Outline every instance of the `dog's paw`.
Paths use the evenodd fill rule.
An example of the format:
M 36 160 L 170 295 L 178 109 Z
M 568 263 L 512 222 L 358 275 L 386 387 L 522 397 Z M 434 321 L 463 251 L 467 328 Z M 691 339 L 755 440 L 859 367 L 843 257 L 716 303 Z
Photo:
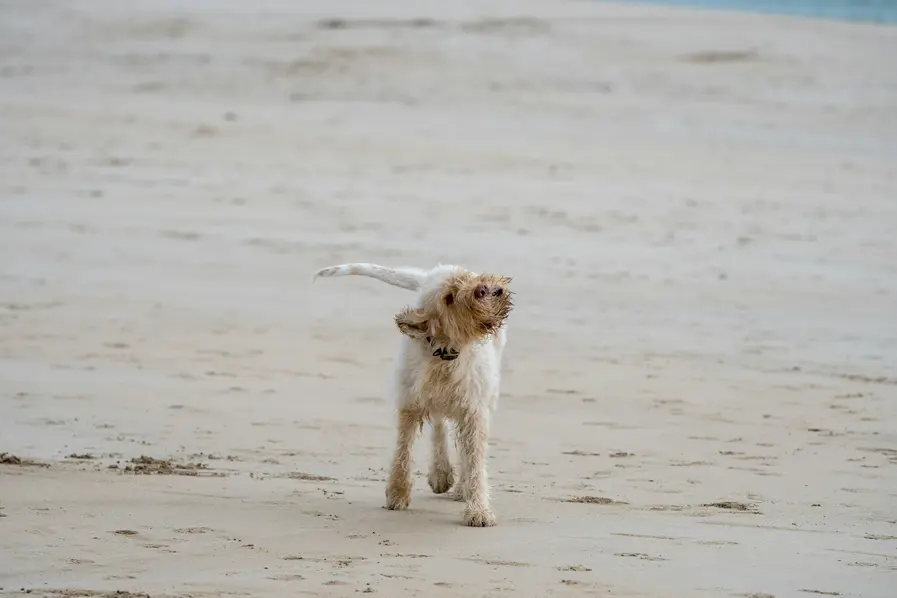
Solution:
M 437 494 L 443 494 L 449 491 L 454 483 L 454 473 L 450 466 L 448 469 L 431 469 L 428 475 L 428 483 L 432 491 Z
M 391 485 L 387 486 L 386 495 L 387 500 L 386 507 L 390 510 L 404 510 L 408 508 L 411 502 L 411 489 L 410 485 L 400 484 L 402 485 Z
M 463 486 L 459 484 L 454 491 L 449 494 L 449 497 L 453 500 L 457 502 L 466 502 L 467 498 L 466 494 L 463 489 Z
M 496 525 L 496 519 L 494 514 L 490 508 L 478 508 L 468 507 L 464 513 L 463 520 L 465 525 L 471 527 L 490 527 Z

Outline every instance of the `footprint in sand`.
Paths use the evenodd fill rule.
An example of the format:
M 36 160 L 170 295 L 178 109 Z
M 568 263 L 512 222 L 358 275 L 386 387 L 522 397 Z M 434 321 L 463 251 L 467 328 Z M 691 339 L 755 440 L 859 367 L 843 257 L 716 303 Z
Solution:
M 175 528 L 173 531 L 177 533 L 186 534 L 202 534 L 207 532 L 214 531 L 210 528 L 206 527 L 188 527 L 184 528 Z
M 643 553 L 616 553 L 616 556 L 633 558 L 637 558 L 641 560 L 656 561 L 664 561 L 668 559 L 660 556 L 653 556 Z

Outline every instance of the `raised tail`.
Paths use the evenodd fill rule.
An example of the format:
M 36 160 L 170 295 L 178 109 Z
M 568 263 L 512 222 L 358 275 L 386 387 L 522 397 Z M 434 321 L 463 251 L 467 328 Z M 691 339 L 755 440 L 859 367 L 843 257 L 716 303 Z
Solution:
M 313 278 L 324 277 L 332 277 L 356 275 L 374 278 L 391 285 L 409 290 L 416 291 L 420 289 L 426 277 L 427 271 L 413 267 L 391 268 L 369 263 L 350 263 L 326 267 L 316 272 Z

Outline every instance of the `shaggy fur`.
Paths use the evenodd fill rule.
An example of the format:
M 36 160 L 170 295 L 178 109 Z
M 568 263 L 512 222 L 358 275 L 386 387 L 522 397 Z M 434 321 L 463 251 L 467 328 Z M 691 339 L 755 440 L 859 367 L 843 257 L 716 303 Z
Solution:
M 450 462 L 447 440 L 447 423 L 454 423 L 459 462 L 455 499 L 466 502 L 463 520 L 467 526 L 483 527 L 495 525 L 495 517 L 491 505 L 486 463 L 490 422 L 499 397 L 501 359 L 506 340 L 504 324 L 512 309 L 512 294 L 508 289 L 510 277 L 475 273 L 459 266 L 440 265 L 428 271 L 415 268 L 387 268 L 373 264 L 356 263 L 328 267 L 317 272 L 314 278 L 353 275 L 368 276 L 405 289 L 419 291 L 416 303 L 395 315 L 395 323 L 403 335 L 395 376 L 395 389 L 398 412 L 397 439 L 386 490 L 386 507 L 395 510 L 407 509 L 411 501 L 412 447 L 425 421 L 432 425 L 432 455 L 427 481 L 434 493 L 446 493 L 455 483 L 455 473 Z

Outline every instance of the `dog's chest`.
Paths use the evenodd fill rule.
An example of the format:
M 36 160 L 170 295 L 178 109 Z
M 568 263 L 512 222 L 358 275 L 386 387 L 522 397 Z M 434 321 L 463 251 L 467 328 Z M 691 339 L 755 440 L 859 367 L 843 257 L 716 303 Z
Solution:
M 429 354 L 420 353 L 415 355 L 406 363 L 407 369 L 402 377 L 409 386 L 405 387 L 412 392 L 404 399 L 425 410 L 451 418 L 459 417 L 462 412 L 484 408 L 491 409 L 492 397 L 497 394 L 498 379 L 495 365 L 491 355 L 478 346 L 472 353 L 460 355 L 456 360 L 444 361 Z

